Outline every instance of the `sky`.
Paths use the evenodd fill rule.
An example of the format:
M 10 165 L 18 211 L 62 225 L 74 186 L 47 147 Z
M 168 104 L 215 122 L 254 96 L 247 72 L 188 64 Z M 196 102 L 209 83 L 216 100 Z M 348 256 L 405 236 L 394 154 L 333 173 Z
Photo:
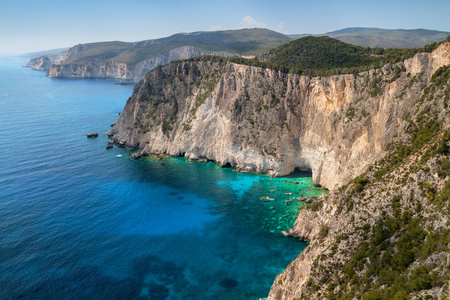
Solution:
M 403 0 L 399 1 L 389 0 L 366 1 L 362 0 L 258 0 L 223 0 L 219 1 L 205 0 L 158 0 L 25 0 L 0 0 L 0 54 L 19 54 L 72 46 L 81 43 L 117 40 L 131 42 L 164 37 L 181 32 L 208 31 L 247 28 L 266 28 L 286 34 L 294 34 L 309 33 L 313 34 L 324 33 L 348 27 L 374 27 L 388 29 L 414 29 L 421 28 L 450 32 L 450 0 Z

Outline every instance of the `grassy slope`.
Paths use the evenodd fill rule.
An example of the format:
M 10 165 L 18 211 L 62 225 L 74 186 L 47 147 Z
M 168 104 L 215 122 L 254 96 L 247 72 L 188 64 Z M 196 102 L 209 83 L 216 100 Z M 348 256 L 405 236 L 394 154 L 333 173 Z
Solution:
M 106 42 L 83 44 L 80 54 L 66 61 L 65 63 L 85 63 L 91 61 L 111 60 L 128 63 L 136 63 L 161 53 L 180 46 L 191 45 L 207 50 L 216 51 L 225 51 L 245 55 L 261 53 L 273 47 L 289 41 L 288 37 L 279 33 L 265 29 L 243 29 L 241 30 L 235 30 L 211 32 L 201 32 L 185 34 L 176 34 L 172 36 L 164 38 L 133 43 L 119 42 Z
M 393 30 L 374 28 L 347 28 L 323 34 L 317 35 L 314 36 L 328 36 L 350 44 L 366 47 L 395 48 L 417 48 L 422 47 L 425 45 L 440 41 L 450 34 L 449 32 L 422 29 L 406 30 L 401 29 Z M 288 35 L 292 39 L 297 39 L 305 36 L 305 35 L 298 34 L 296 35 Z
M 374 28 L 349 28 L 325 34 L 330 37 L 338 39 L 345 42 L 366 47 L 397 48 L 415 48 L 422 47 L 427 44 L 440 41 L 446 38 L 450 33 L 446 32 L 422 29 L 406 30 L 401 29 L 395 30 L 390 30 Z
M 402 49 L 393 48 L 389 49 L 362 47 L 348 44 L 342 42 L 328 37 L 318 37 L 308 36 L 284 44 L 272 49 L 267 52 L 262 54 L 255 59 L 247 59 L 238 57 L 203 56 L 187 60 L 201 61 L 205 60 L 225 63 L 229 61 L 240 64 L 270 69 L 287 73 L 293 73 L 302 74 L 310 76 L 327 76 L 339 74 L 354 74 L 374 68 L 378 68 L 387 63 L 395 64 L 411 57 L 420 52 L 430 52 L 437 48 L 443 41 L 438 43 L 433 43 L 422 48 L 412 49 L 408 48 Z M 396 66 L 396 76 L 402 70 Z M 446 40 L 450 42 L 450 35 Z M 175 64 L 180 61 L 174 61 Z

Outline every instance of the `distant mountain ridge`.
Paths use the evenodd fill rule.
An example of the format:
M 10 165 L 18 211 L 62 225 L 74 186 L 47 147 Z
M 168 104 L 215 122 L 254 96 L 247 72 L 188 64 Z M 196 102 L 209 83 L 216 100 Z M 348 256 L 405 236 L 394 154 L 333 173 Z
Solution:
M 158 66 L 166 64 L 173 60 L 185 59 L 201 55 L 238 56 L 253 56 L 266 51 L 274 47 L 290 41 L 290 37 L 271 30 L 254 28 L 256 29 L 248 29 L 206 32 L 180 33 L 164 38 L 130 43 L 117 41 L 80 44 L 58 54 L 46 55 L 31 60 L 26 66 L 39 70 L 48 70 L 47 76 L 52 77 L 85 78 L 116 78 L 128 83 L 137 83 L 146 72 Z
M 33 58 L 42 56 L 46 56 L 60 53 L 69 49 L 71 48 L 69 47 L 65 47 L 63 48 L 59 48 L 34 52 L 26 53 L 19 56 L 23 57 L 28 58 Z
M 322 34 L 312 35 L 315 36 L 328 36 L 350 44 L 366 47 L 395 48 L 418 48 L 428 44 L 441 41 L 447 37 L 450 33 L 450 32 L 432 30 L 422 29 L 386 29 L 376 28 L 354 27 L 350 27 Z M 290 35 L 291 39 L 295 39 L 306 36 L 306 34 L 300 34 L 296 35 Z
M 117 41 L 82 44 L 77 51 L 76 55 L 71 56 L 63 63 L 83 63 L 94 60 L 113 60 L 117 62 L 134 64 L 154 56 L 168 51 L 175 48 L 185 46 L 191 46 L 210 51 L 215 51 L 228 52 L 241 55 L 253 55 L 265 51 L 272 47 L 288 41 L 288 37 L 280 33 L 265 29 L 244 29 L 240 30 L 235 30 L 208 32 L 178 33 L 168 37 L 157 39 L 130 43 Z
M 86 78 L 116 78 L 125 83 L 136 83 L 144 77 L 145 73 L 158 66 L 167 64 L 171 61 L 189 58 L 202 55 L 215 55 L 227 57 L 233 56 L 250 57 L 258 56 L 292 40 L 309 35 L 292 35 L 288 36 L 268 29 L 255 28 L 249 29 L 218 31 L 203 31 L 188 33 L 180 33 L 164 38 L 134 42 L 126 42 L 116 41 L 80 44 L 58 53 L 53 50 L 30 61 L 27 66 L 37 70 L 46 70 L 48 77 Z M 327 36 L 349 44 L 367 47 L 392 48 L 418 48 L 428 44 L 444 40 L 450 33 L 446 32 L 422 29 L 406 30 L 401 29 L 395 30 L 372 28 L 352 27 L 314 36 Z

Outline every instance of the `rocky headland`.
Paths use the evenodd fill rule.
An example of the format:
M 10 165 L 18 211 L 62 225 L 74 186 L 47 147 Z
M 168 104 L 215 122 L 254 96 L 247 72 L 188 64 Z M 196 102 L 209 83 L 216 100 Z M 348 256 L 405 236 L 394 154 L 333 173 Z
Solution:
M 117 41 L 80 44 L 58 54 L 46 55 L 33 59 L 26 65 L 36 70 L 46 70 L 48 77 L 77 78 L 110 78 L 119 79 L 123 83 L 138 83 L 148 71 L 158 66 L 164 65 L 175 60 L 180 60 L 203 55 L 217 55 L 222 57 L 255 55 L 269 48 L 288 42 L 290 38 L 280 33 L 265 29 L 256 29 L 248 29 L 208 32 L 182 33 L 163 38 L 130 43 Z
M 324 77 L 310 77 L 222 61 L 216 61 L 206 58 L 172 64 L 150 71 L 137 86 L 110 134 L 115 141 L 139 149 L 141 154 L 164 153 L 171 155 L 182 155 L 190 159 L 206 158 L 224 165 L 228 164 L 239 170 L 268 174 L 270 176 L 282 176 L 292 173 L 296 168 L 312 170 L 315 184 L 334 189 L 365 171 L 370 164 L 384 156 L 386 144 L 391 141 L 393 136 L 434 72 L 440 67 L 450 63 L 449 48 L 447 43 L 431 54 L 420 54 L 397 65 L 386 65 L 382 68 L 356 74 L 349 74 Z M 415 82 L 406 88 L 413 77 Z M 402 74 L 395 73 L 398 67 Z
M 83 63 L 69 63 L 51 64 L 47 73 L 47 77 L 78 78 L 111 78 L 120 79 L 122 83 L 136 83 L 140 81 L 147 72 L 159 66 L 167 64 L 174 60 L 180 60 L 203 55 L 217 55 L 225 57 L 232 56 L 238 56 L 237 54 L 219 51 L 209 51 L 192 46 L 182 46 L 154 56 L 149 59 L 133 64 L 111 60 L 95 61 Z
M 166 154 L 185 157 L 192 160 L 212 160 L 240 171 L 262 173 L 272 176 L 284 176 L 299 168 L 312 170 L 314 183 L 333 191 L 302 210 L 293 228 L 288 234 L 312 242 L 275 280 L 268 299 L 416 299 L 427 296 L 438 297 L 447 294 L 446 277 L 449 273 L 449 199 L 450 195 L 449 172 L 449 118 L 450 42 L 444 42 L 432 53 L 420 53 L 401 62 L 357 73 L 318 77 L 304 76 L 272 69 L 241 64 L 219 57 L 198 58 L 174 63 L 152 70 L 137 84 L 122 113 L 109 134 L 114 143 L 138 149 L 137 156 L 152 154 Z
M 46 55 L 31 59 L 25 66 L 28 67 L 32 68 L 34 70 L 44 71 L 48 71 L 50 69 L 52 65 L 62 63 L 65 59 L 69 58 L 69 54 L 70 56 L 69 50 L 66 50 L 59 53 L 48 55 Z

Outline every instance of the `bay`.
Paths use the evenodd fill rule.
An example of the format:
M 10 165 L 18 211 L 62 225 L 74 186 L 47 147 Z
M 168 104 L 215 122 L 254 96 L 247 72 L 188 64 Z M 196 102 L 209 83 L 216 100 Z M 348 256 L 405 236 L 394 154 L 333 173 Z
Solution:
M 46 78 L 45 73 L 21 67 L 27 62 L 22 58 L 0 58 L 0 124 L 2 140 L 0 144 L 0 299 L 256 299 L 267 296 L 275 276 L 306 247 L 305 243 L 283 236 L 281 232 L 291 227 L 302 204 L 296 197 L 320 194 L 320 190 L 313 187 L 310 173 L 297 173 L 288 177 L 275 179 L 260 175 L 239 173 L 211 162 L 197 163 L 178 158 L 133 160 L 128 157 L 132 150 L 117 148 L 105 151 L 108 140 L 106 133 L 131 95 L 133 86 L 118 85 L 115 80 L 83 80 Z M 99 132 L 99 138 L 87 139 L 85 134 L 92 131 Z

